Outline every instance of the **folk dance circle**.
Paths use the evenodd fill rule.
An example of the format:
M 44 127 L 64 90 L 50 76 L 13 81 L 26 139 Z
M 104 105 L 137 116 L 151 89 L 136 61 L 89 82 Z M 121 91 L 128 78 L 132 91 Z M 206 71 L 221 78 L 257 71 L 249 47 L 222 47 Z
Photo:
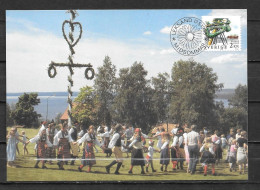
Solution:
M 104 172 L 110 174 L 113 166 L 117 165 L 113 173 L 119 175 L 121 166 L 123 166 L 124 160 L 131 160 L 128 172 L 129 175 L 135 173 L 134 166 L 140 166 L 142 176 L 149 171 L 150 166 L 152 174 L 158 171 L 165 172 L 169 171 L 168 165 L 171 165 L 172 171 L 181 170 L 185 173 L 189 173 L 192 175 L 201 173 L 205 176 L 211 173 L 207 170 L 210 170 L 213 176 L 217 175 L 216 170 L 222 159 L 228 164 L 230 173 L 238 171 L 240 174 L 244 174 L 248 163 L 247 132 L 240 129 L 237 130 L 231 129 L 228 135 L 220 134 L 218 130 L 211 132 L 206 128 L 197 133 L 198 129 L 197 125 L 175 127 L 172 131 L 168 132 L 162 127 L 157 127 L 154 135 L 149 136 L 143 133 L 141 128 L 134 128 L 129 125 L 124 126 L 120 124 L 115 125 L 110 129 L 104 124 L 96 129 L 93 125 L 89 126 L 87 130 L 84 126 L 75 123 L 73 127 L 69 128 L 66 122 L 63 123 L 59 132 L 55 127 L 54 122 L 48 123 L 44 121 L 37 135 L 31 139 L 27 138 L 24 130 L 20 136 L 16 127 L 12 127 L 7 136 L 7 167 L 16 167 L 15 162 L 16 158 L 17 144 L 21 141 L 24 145 L 24 154 L 29 151 L 26 146 L 30 143 L 35 143 L 36 157 L 36 162 L 34 166 L 36 168 L 48 169 L 46 164 L 52 164 L 57 161 L 58 170 L 65 170 L 67 164 L 73 165 L 77 164 L 77 160 L 81 160 L 81 164 L 77 166 L 79 173 L 83 171 L 85 166 L 88 166 L 87 172 L 91 172 L 93 165 L 97 164 L 103 160 L 112 160 L 112 162 L 104 167 Z M 95 152 L 98 152 L 97 145 L 103 152 L 106 158 L 96 159 Z M 160 153 L 160 159 L 154 159 L 154 152 Z M 154 162 L 159 162 L 161 168 L 154 168 Z M 82 151 L 82 158 L 79 158 L 79 151 Z M 223 151 L 226 151 L 226 158 L 223 158 Z M 157 139 L 157 143 L 154 147 L 154 139 Z M 123 153 L 127 154 L 126 158 L 123 157 Z M 131 158 L 128 158 L 128 154 L 131 154 Z M 183 170 L 186 164 L 187 170 Z M 196 172 L 199 168 L 200 172 Z

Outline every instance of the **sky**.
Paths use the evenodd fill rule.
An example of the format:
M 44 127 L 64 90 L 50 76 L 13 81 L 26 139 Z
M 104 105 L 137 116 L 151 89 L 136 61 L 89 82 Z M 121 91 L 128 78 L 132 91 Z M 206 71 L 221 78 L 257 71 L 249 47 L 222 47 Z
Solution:
M 224 83 L 224 88 L 234 88 L 239 84 L 247 84 L 247 15 L 246 10 L 224 10 L 219 10 L 79 10 L 75 22 L 79 22 L 82 24 L 83 32 L 81 40 L 75 47 L 74 63 L 79 63 L 84 64 L 91 63 L 96 71 L 103 63 L 105 56 L 109 56 L 113 64 L 116 65 L 117 71 L 121 68 L 130 67 L 135 61 L 144 63 L 144 67 L 148 72 L 147 78 L 156 77 L 158 73 L 169 72 L 170 74 L 173 63 L 181 59 L 187 61 L 190 57 L 181 55 L 172 48 L 170 41 L 170 30 L 173 24 L 182 17 L 196 17 L 202 19 L 202 16 L 241 16 L 241 25 L 242 47 L 241 51 L 217 52 L 211 52 L 205 51 L 198 55 L 192 57 L 195 61 L 203 63 L 212 68 L 218 74 L 218 83 Z M 6 11 L 6 43 L 7 47 L 6 51 L 7 67 L 7 93 L 14 92 L 51 92 L 66 91 L 68 84 L 67 77 L 70 71 L 66 68 L 57 68 L 57 74 L 55 78 L 49 78 L 47 72 L 48 66 L 52 61 L 57 62 L 67 62 L 70 51 L 68 46 L 62 35 L 62 24 L 64 20 L 70 20 L 70 15 L 63 10 L 59 11 L 42 11 L 34 10 L 26 11 Z M 82 87 L 86 85 L 93 85 L 93 81 L 86 80 L 84 76 L 85 69 L 76 69 L 73 77 L 74 85 L 72 91 L 78 91 Z

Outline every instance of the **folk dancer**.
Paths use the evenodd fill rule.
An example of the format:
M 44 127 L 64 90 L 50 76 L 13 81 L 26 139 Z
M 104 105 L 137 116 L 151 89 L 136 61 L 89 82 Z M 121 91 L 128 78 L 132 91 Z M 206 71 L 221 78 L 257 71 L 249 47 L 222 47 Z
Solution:
M 37 143 L 37 160 L 35 165 L 34 168 L 39 168 L 38 164 L 41 162 L 42 164 L 42 169 L 47 169 L 47 167 L 45 165 L 46 159 L 47 147 L 51 147 L 53 146 L 51 142 L 50 142 L 48 137 L 46 133 L 46 129 L 43 129 L 40 134 L 38 134 L 33 138 L 26 142 L 28 143 L 25 144 L 33 143 Z
M 132 171 L 134 166 L 136 165 L 140 165 L 141 167 L 141 174 L 145 174 L 144 169 L 145 163 L 143 153 L 143 141 L 144 137 L 143 136 L 140 128 L 137 128 L 136 127 L 134 136 L 130 139 L 131 141 L 131 145 L 130 143 L 129 148 L 133 147 L 131 155 L 131 165 L 130 169 L 128 173 L 130 174 L 134 173 Z
M 67 161 L 67 159 L 71 158 L 70 149 L 70 142 L 72 142 L 73 141 L 68 133 L 68 126 L 66 122 L 65 121 L 62 126 L 60 131 L 54 136 L 54 141 L 53 145 L 57 148 L 58 148 L 58 152 L 57 157 L 59 160 L 57 164 L 58 165 L 60 170 L 64 170 L 64 168 L 63 166 L 65 161 Z
M 54 123 L 50 123 L 48 126 L 47 130 L 46 128 L 46 133 L 49 140 L 52 145 L 54 141 L 54 137 L 58 132 L 58 131 L 55 127 Z M 52 146 L 53 147 L 49 147 L 47 148 L 47 152 L 46 157 L 50 159 L 49 162 L 49 164 L 52 164 L 52 159 L 55 159 L 56 157 L 56 149 Z
M 95 144 L 102 148 L 102 144 L 100 144 L 100 143 L 96 137 L 95 133 L 95 129 L 93 125 L 90 125 L 88 131 L 81 139 L 77 140 L 77 142 L 73 142 L 73 144 L 81 144 L 83 143 L 85 148 L 84 149 L 81 164 L 78 168 L 79 171 L 82 172 L 83 167 L 87 165 L 88 165 L 88 172 L 92 172 L 91 171 L 92 166 L 96 164 L 94 149 L 94 144 Z
M 105 167 L 107 173 L 110 173 L 110 169 L 113 165 L 117 164 L 117 167 L 115 171 L 115 174 L 120 174 L 119 171 L 119 170 L 122 165 L 123 161 L 123 157 L 121 149 L 121 146 L 125 146 L 123 145 L 122 144 L 121 137 L 123 132 L 122 129 L 122 125 L 118 124 L 115 128 L 115 132 L 109 144 L 108 148 L 111 148 L 113 153 L 115 154 L 115 156 L 116 160 L 113 160 L 110 164 Z
M 71 153 L 71 157 L 72 159 L 70 165 L 74 165 L 75 161 L 76 157 L 77 158 L 79 154 L 79 148 L 78 144 L 73 144 L 74 141 L 75 143 L 78 139 L 77 135 L 78 135 L 77 131 L 78 123 L 75 123 L 75 126 L 72 126 L 69 131 L 69 134 L 72 140 L 71 144 L 70 142 Z
M 167 168 L 170 161 L 170 152 L 169 147 L 170 139 L 171 135 L 167 132 L 163 132 L 162 135 L 162 143 L 163 143 L 160 150 L 160 157 L 161 171 L 163 171 L 163 166 L 165 166 L 165 167 L 164 171 L 167 172 Z

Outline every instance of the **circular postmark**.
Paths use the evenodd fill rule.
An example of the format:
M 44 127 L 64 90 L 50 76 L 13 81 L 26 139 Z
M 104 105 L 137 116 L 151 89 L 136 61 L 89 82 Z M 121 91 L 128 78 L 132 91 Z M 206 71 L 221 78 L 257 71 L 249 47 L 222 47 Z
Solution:
M 207 46 L 207 43 L 205 39 L 204 34 L 205 24 L 200 19 L 193 17 L 186 17 L 179 19 L 172 27 L 170 33 L 170 40 L 173 48 L 179 53 L 186 56 L 193 56 L 198 54 L 205 50 Z

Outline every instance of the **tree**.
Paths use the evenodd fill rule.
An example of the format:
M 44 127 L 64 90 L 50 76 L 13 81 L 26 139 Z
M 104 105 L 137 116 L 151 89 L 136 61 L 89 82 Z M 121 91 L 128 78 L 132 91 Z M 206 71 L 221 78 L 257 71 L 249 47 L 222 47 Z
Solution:
M 153 91 L 149 85 L 149 81 L 146 80 L 147 72 L 144 68 L 142 63 L 135 62 L 130 68 L 124 68 L 120 70 L 119 77 L 117 81 L 116 94 L 115 102 L 114 106 L 116 111 L 116 120 L 122 123 L 126 123 L 130 124 L 135 127 L 140 127 L 143 131 L 148 132 L 151 128 L 152 125 L 156 123 L 156 115 L 153 110 L 152 99 L 152 95 Z
M 158 120 L 158 122 L 162 123 L 167 120 L 168 112 L 169 111 L 168 108 L 170 101 L 170 92 L 171 94 L 170 87 L 170 77 L 168 73 L 160 73 L 156 76 L 158 77 L 152 77 L 152 83 L 154 90 L 153 96 L 152 98 L 154 105 L 154 110 L 156 113 Z
M 6 107 L 6 125 L 8 126 L 12 126 L 14 123 L 14 121 L 12 117 L 11 116 L 11 111 L 12 113 L 11 107 L 7 102 Z
M 221 84 L 217 84 L 217 75 L 213 72 L 212 68 L 207 67 L 205 64 L 198 63 L 191 59 L 187 61 L 180 61 L 174 63 L 172 70 L 172 78 L 173 94 L 171 98 L 170 111 L 171 116 L 175 121 L 176 123 L 189 125 L 193 124 L 197 124 L 201 128 L 206 126 L 209 127 L 215 125 L 212 121 L 215 106 L 214 101 L 215 92 L 224 86 Z
M 14 110 L 11 112 L 11 116 L 15 122 L 15 124 L 22 125 L 23 125 L 26 127 L 38 127 L 38 119 L 42 116 L 34 110 L 34 106 L 38 105 L 40 103 L 40 99 L 38 97 L 38 93 L 29 93 L 31 94 L 24 93 L 24 94 L 20 96 L 18 101 L 15 106 L 15 110 Z
M 234 96 L 229 99 L 229 105 L 230 107 L 226 109 L 224 114 L 222 118 L 223 118 L 224 122 L 223 122 L 226 127 L 227 125 L 227 128 L 241 128 L 245 130 L 247 130 L 247 126 L 248 110 L 247 88 L 247 87 L 248 86 L 239 84 L 237 87 L 236 87 Z
M 94 92 L 93 88 L 88 86 L 87 86 L 80 89 L 80 92 L 76 98 L 75 98 L 72 110 L 72 113 L 73 119 L 82 124 L 82 125 L 87 127 L 93 124 L 94 125 L 98 124 L 97 123 L 98 117 L 97 118 L 99 107 L 100 104 L 99 104 L 97 95 Z
M 56 124 L 60 124 L 61 123 L 61 119 L 60 119 L 63 114 L 62 113 L 58 113 L 55 118 L 55 120 L 54 120 Z
M 246 112 L 248 109 L 248 100 L 247 95 L 248 97 L 247 85 L 242 85 L 240 84 L 236 87 L 234 96 L 229 99 L 228 102 L 229 100 L 229 105 L 231 105 L 233 107 L 238 107 L 243 108 Z
M 98 72 L 96 75 L 94 83 L 94 87 L 98 96 L 99 101 L 100 105 L 99 107 L 98 114 L 99 122 L 107 125 L 110 126 L 112 121 L 112 117 L 113 111 L 112 106 L 114 99 L 115 93 L 116 69 L 115 65 L 112 64 L 110 57 L 106 56 L 103 62 L 103 66 L 98 68 Z

